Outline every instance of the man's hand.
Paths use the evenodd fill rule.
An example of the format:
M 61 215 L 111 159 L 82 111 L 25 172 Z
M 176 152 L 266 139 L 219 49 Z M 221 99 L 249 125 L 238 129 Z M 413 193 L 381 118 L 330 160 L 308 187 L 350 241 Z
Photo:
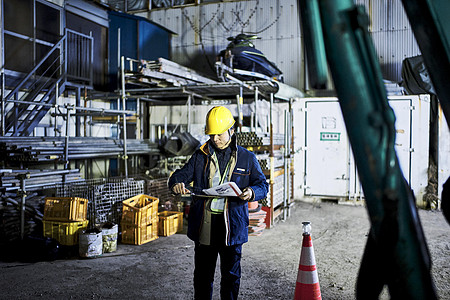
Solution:
M 186 188 L 184 183 L 178 183 L 174 185 L 172 189 L 175 194 L 187 194 L 192 193 Z
M 242 193 L 243 194 L 239 195 L 239 198 L 243 200 L 248 201 L 251 199 L 252 199 L 253 195 L 253 190 L 250 188 L 245 188 Z

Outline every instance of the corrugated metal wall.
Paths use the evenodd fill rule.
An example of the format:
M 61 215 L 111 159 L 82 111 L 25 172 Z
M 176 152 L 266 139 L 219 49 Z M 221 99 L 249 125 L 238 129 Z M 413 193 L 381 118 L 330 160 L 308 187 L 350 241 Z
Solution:
M 260 50 L 285 73 L 285 82 L 302 90 L 304 78 L 302 49 L 300 45 L 302 41 L 297 0 L 287 0 L 265 1 L 248 0 L 200 5 L 150 11 L 139 15 L 146 17 L 176 32 L 179 36 L 173 38 L 171 54 L 173 60 L 179 63 L 208 73 L 212 75 L 214 71 L 209 65 L 214 64 L 215 54 L 226 47 L 227 43 L 226 38 L 242 32 L 257 32 L 262 39 L 255 42 L 256 48 Z M 414 38 L 412 31 L 400 0 L 355 0 L 356 4 L 364 5 L 371 21 L 370 29 L 385 79 L 401 82 L 401 66 L 404 58 L 419 55 L 420 51 Z
M 260 50 L 283 71 L 286 83 L 296 87 L 300 87 L 300 80 L 302 73 L 300 30 L 299 16 L 296 0 L 257 1 L 252 0 L 209 4 L 151 11 L 147 13 L 137 14 L 145 17 L 179 34 L 172 39 L 171 59 L 181 64 L 203 72 L 210 75 L 215 75 L 214 63 L 216 54 L 225 48 L 228 44 L 227 37 L 236 35 L 242 32 L 249 33 L 256 33 L 262 38 L 254 43 L 256 48 Z
M 420 51 L 417 44 L 407 17 L 404 10 L 401 0 L 356 0 L 355 3 L 365 6 L 366 12 L 369 16 L 371 24 L 369 30 L 372 36 L 375 47 L 378 55 L 384 78 L 390 80 L 398 82 L 401 81 L 401 72 L 402 62 L 405 58 L 420 55 Z
M 1 20 L 0 27 L 0 63 L 1 69 L 0 67 L 1 74 L 3 73 L 4 61 L 4 43 L 3 45 L 4 35 L 3 20 Z M 3 19 L 3 0 L 0 0 L 0 15 Z M 3 78 L 0 78 L 0 83 L 2 79 L 3 81 Z M 2 87 L 3 86 L 0 86 L 0 90 Z M 1 96 L 0 97 L 3 97 L 3 93 Z

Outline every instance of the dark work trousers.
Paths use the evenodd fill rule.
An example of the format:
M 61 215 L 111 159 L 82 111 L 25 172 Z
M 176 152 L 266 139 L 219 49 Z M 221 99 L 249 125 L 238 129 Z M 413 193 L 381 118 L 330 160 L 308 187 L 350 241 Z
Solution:
M 215 215 L 212 220 L 213 229 L 211 245 L 202 245 L 196 242 L 195 249 L 194 292 L 194 299 L 212 299 L 214 276 L 218 254 L 220 257 L 221 283 L 220 295 L 222 300 L 229 299 L 237 299 L 239 291 L 241 272 L 241 268 L 240 264 L 241 258 L 242 245 L 225 246 L 225 224 L 218 220 L 223 220 L 223 214 Z

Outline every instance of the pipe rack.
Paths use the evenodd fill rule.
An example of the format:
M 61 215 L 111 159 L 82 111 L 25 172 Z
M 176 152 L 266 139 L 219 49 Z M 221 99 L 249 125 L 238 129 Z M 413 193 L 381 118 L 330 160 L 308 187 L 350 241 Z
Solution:
M 1 170 L 0 177 L 0 181 L 1 185 L 0 190 L 3 193 L 12 191 L 16 191 L 18 196 L 21 198 L 20 207 L 20 236 L 23 240 L 25 233 L 25 221 L 26 199 L 30 191 L 37 190 L 47 187 L 54 186 L 58 183 L 68 182 L 72 182 L 77 180 L 81 180 L 81 175 L 79 174 L 79 170 L 56 170 L 52 171 L 40 170 L 16 170 L 8 169 L 6 170 Z
M 123 141 L 118 139 L 108 138 L 82 137 L 72 137 L 67 141 L 65 137 L 0 137 L 0 155 L 4 161 L 7 160 L 11 162 L 26 162 L 31 163 L 56 162 L 60 161 L 82 159 L 106 157 L 119 157 L 123 152 Z M 129 155 L 147 154 L 159 154 L 158 145 L 147 140 L 129 140 L 128 145 L 130 146 Z

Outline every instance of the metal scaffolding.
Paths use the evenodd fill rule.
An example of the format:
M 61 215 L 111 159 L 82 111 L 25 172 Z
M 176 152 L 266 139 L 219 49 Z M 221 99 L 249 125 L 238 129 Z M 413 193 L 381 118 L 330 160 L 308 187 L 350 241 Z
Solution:
M 194 84 L 182 84 L 180 78 L 187 73 L 190 77 L 190 72 L 183 67 L 178 73 L 170 63 L 170 71 L 175 79 L 169 81 L 167 73 L 164 77 L 166 81 L 177 82 L 176 86 L 156 87 L 151 78 L 145 79 L 146 73 L 154 77 L 162 76 L 148 71 L 137 74 L 136 70 L 143 67 L 133 65 L 140 62 L 121 57 L 121 78 L 122 82 L 121 89 L 115 92 L 124 98 L 133 99 L 146 102 L 151 106 L 187 105 L 187 127 L 190 128 L 191 122 L 191 110 L 193 104 L 209 104 L 217 100 L 225 100 L 237 104 L 238 116 L 238 123 L 237 135 L 242 145 L 252 151 L 259 153 L 268 153 L 270 162 L 265 172 L 270 185 L 270 192 L 265 203 L 269 210 L 270 225 L 274 225 L 274 221 L 279 215 L 284 221 L 289 215 L 289 210 L 293 197 L 293 141 L 292 104 L 293 100 L 304 96 L 302 92 L 283 83 L 271 80 L 251 81 L 241 81 L 231 76 L 227 75 L 227 82 L 198 82 Z M 244 103 L 255 103 L 261 98 L 270 101 L 269 125 L 265 134 L 256 133 L 256 126 L 251 126 L 252 133 L 242 133 L 243 117 L 242 107 Z M 285 113 L 285 123 L 282 135 L 274 134 L 273 129 L 273 108 L 274 102 L 283 102 L 289 104 L 289 108 Z M 276 167 L 275 161 L 282 150 L 281 158 L 283 162 L 281 166 Z M 98 94 L 91 97 L 113 99 L 115 96 Z M 159 60 L 153 63 L 145 62 L 153 67 L 168 62 Z M 256 113 L 251 116 L 251 124 L 257 124 Z M 129 62 L 129 70 L 124 69 L 125 61 Z M 276 191 L 281 187 L 283 192 L 280 194 Z

